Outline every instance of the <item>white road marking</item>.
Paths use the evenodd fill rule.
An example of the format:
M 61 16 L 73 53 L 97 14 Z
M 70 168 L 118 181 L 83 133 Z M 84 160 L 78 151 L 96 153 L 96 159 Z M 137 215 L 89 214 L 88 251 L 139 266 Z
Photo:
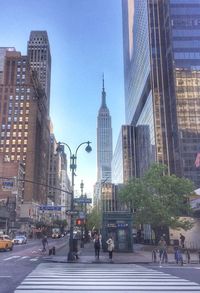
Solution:
M 52 291 L 59 292 L 71 292 L 75 293 L 88 292 L 102 292 L 106 293 L 119 291 L 124 292 L 139 292 L 141 291 L 146 293 L 150 292 L 152 293 L 179 292 L 189 293 L 200 292 L 200 285 L 196 283 L 162 272 L 136 265 L 115 265 L 111 267 L 107 265 L 98 266 L 100 265 L 85 266 L 54 263 L 42 263 L 31 273 L 26 278 L 16 289 L 15 293 L 30 292 L 42 292 L 43 293 Z

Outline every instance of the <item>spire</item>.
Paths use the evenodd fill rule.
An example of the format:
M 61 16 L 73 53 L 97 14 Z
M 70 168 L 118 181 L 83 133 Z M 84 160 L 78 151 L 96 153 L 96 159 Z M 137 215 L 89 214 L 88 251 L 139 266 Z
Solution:
M 103 73 L 102 83 L 103 81 L 102 94 L 102 103 L 101 107 L 106 107 L 106 94 L 104 86 L 104 75 Z

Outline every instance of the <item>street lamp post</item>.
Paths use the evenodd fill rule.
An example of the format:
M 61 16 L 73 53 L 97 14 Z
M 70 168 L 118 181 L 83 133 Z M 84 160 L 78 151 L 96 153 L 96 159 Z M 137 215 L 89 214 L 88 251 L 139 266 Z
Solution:
M 65 145 L 69 149 L 70 155 L 70 168 L 72 176 L 71 179 L 72 190 L 71 193 L 71 211 L 70 229 L 69 248 L 68 257 L 68 261 L 72 261 L 74 260 L 73 247 L 73 237 L 74 223 L 73 219 L 74 207 L 74 176 L 76 175 L 75 173 L 77 166 L 77 153 L 79 149 L 82 145 L 87 144 L 85 151 L 89 153 L 90 151 L 91 153 L 92 149 L 90 145 L 92 143 L 89 141 L 79 144 L 78 147 L 76 149 L 75 154 L 72 154 L 71 147 L 70 149 L 69 145 L 63 142 L 58 142 L 57 152 L 61 150 L 61 145 Z

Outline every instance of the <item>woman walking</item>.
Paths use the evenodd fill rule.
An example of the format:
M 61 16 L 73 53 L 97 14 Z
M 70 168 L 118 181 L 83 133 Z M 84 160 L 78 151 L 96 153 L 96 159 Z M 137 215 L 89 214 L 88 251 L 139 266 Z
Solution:
M 112 261 L 114 246 L 114 242 L 111 236 L 106 242 L 108 246 L 109 257 L 110 261 Z

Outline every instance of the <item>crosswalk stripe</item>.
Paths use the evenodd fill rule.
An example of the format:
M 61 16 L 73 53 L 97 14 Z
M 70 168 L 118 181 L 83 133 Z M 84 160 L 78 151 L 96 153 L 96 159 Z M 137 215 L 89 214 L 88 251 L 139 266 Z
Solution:
M 29 292 L 33 293 L 35 291 L 44 293 L 53 291 L 58 292 L 80 292 L 102 292 L 107 293 L 120 291 L 123 292 L 154 292 L 158 293 L 173 292 L 178 292 L 189 293 L 200 292 L 200 285 L 194 282 L 189 281 L 163 272 L 159 272 L 154 270 L 136 265 L 123 265 L 123 267 L 113 266 L 109 270 L 107 266 L 99 267 L 101 266 L 84 267 L 76 266 L 71 267 L 68 263 L 68 267 L 64 264 L 60 264 L 42 263 L 33 272 L 28 275 L 25 279 L 16 289 L 15 293 Z
M 10 259 L 20 258 L 20 256 L 15 255 L 4 259 L 3 260 L 3 261 L 12 260 Z
M 11 260 L 16 261 L 27 260 L 32 261 L 36 261 L 40 258 L 39 257 L 31 258 L 31 256 L 23 256 L 15 255 L 13 256 L 2 259 L 4 260 L 1 261 L 6 262 Z
M 29 260 L 33 262 L 38 260 L 38 257 L 34 258 L 32 258 Z

